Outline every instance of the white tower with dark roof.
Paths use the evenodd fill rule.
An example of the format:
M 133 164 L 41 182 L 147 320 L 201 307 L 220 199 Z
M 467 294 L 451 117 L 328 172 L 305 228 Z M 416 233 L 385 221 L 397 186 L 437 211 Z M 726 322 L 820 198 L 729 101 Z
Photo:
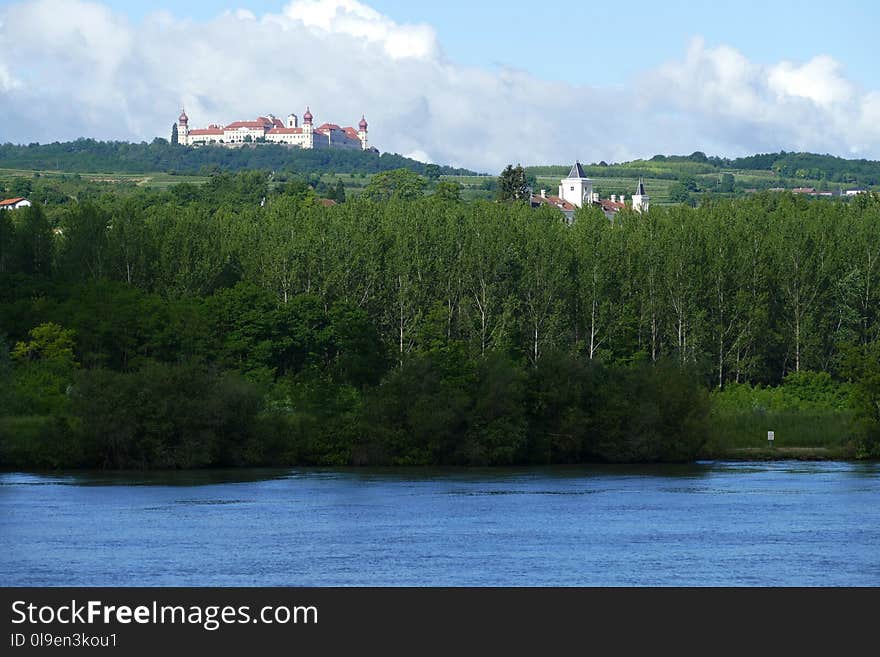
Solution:
M 649 197 L 646 193 L 642 180 L 640 177 L 636 192 L 632 197 L 632 207 L 635 212 L 647 212 L 649 208 Z
M 577 161 L 570 171 L 568 177 L 561 180 L 559 188 L 559 197 L 577 207 L 581 207 L 591 202 L 592 194 L 592 181 L 586 175 L 581 164 Z

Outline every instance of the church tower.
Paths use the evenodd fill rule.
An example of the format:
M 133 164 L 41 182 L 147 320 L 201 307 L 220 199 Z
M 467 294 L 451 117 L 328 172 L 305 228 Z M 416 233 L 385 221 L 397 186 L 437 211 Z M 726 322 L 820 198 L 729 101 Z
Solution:
M 632 207 L 635 212 L 647 212 L 649 208 L 649 197 L 646 193 L 642 180 L 640 177 L 636 192 L 632 197 Z
M 306 111 L 303 115 L 303 133 L 306 137 L 303 147 L 309 149 L 314 147 L 314 139 L 313 116 L 308 105 Z
M 368 148 L 368 133 L 367 131 L 368 125 L 363 114 L 361 119 L 358 125 L 358 136 L 361 142 L 362 149 L 365 150 Z
M 582 166 L 579 162 L 576 162 L 569 173 L 567 178 L 561 180 L 559 188 L 559 197 L 577 207 L 582 207 L 586 204 L 590 204 L 592 197 L 592 181 L 586 176 Z
M 178 144 L 189 146 L 190 144 L 189 138 L 188 117 L 186 114 L 184 109 L 182 107 L 181 113 L 178 119 Z

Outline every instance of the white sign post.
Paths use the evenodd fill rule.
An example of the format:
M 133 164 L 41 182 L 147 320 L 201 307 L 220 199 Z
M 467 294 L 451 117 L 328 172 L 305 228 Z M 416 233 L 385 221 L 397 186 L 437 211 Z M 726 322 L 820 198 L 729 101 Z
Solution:
M 768 447 L 772 447 L 774 443 L 775 436 L 775 432 L 773 431 L 767 431 Z

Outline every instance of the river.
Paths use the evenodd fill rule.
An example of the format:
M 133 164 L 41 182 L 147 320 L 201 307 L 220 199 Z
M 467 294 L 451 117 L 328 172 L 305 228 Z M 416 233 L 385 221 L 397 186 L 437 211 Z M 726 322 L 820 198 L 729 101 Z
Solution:
M 326 470 L 322 469 L 234 470 L 163 473 L 0 473 L 0 584 L 8 586 L 490 586 L 757 586 L 880 586 L 880 463 L 763 463 L 708 463 L 668 466 L 609 466 L 503 469 Z

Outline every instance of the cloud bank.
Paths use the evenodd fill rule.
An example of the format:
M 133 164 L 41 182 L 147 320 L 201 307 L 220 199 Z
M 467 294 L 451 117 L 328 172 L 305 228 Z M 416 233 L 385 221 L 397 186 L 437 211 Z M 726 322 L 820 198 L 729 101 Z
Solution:
M 820 53 L 806 62 L 783 61 L 770 66 L 756 64 L 734 48 L 694 39 L 681 59 L 660 64 L 617 88 L 546 81 L 520 70 L 463 67 L 447 59 L 431 25 L 399 23 L 356 0 L 294 0 L 277 13 L 258 15 L 246 10 L 228 11 L 208 21 L 196 21 L 161 10 L 136 24 L 99 3 L 76 0 L 29 0 L 0 8 L 0 120 L 5 127 L 2 141 L 48 142 L 86 136 L 102 139 L 150 140 L 168 134 L 181 105 L 185 105 L 193 126 L 221 123 L 271 112 L 281 116 L 310 107 L 318 120 L 353 126 L 364 112 L 370 122 L 370 141 L 383 151 L 416 155 L 421 159 L 495 172 L 508 163 L 562 163 L 570 161 L 618 161 L 662 153 L 687 153 L 698 149 L 712 154 L 735 155 L 783 149 L 828 152 L 849 156 L 880 158 L 880 91 L 863 89 L 848 79 L 840 63 Z

